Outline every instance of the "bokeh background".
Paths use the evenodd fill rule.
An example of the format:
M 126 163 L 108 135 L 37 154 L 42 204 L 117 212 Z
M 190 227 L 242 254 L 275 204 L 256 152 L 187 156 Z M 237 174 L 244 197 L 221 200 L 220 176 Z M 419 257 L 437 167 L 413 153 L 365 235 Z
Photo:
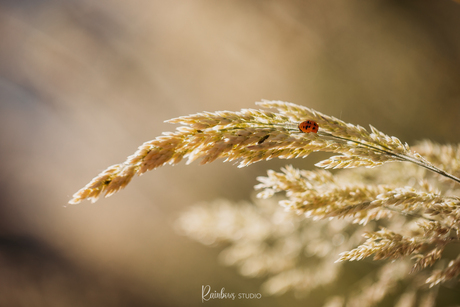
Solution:
M 460 4 L 451 0 L 429 1 L 357 1 L 288 1 L 140 0 L 0 0 L 0 306 L 201 306 L 201 285 L 211 285 L 212 289 L 249 293 L 259 293 L 260 280 L 243 278 L 232 268 L 219 266 L 218 249 L 205 247 L 178 234 L 173 225 L 180 213 L 191 205 L 220 198 L 235 200 L 249 199 L 258 176 L 289 163 L 309 169 L 320 157 L 313 155 L 304 160 L 263 162 L 241 169 L 230 163 L 215 162 L 204 167 L 198 164 L 166 166 L 135 179 L 126 189 L 111 197 L 93 204 L 85 202 L 75 206 L 65 206 L 71 195 L 109 165 L 121 162 L 144 142 L 176 128 L 163 120 L 198 112 L 250 108 L 261 99 L 283 100 L 305 105 L 355 124 L 371 125 L 410 144 L 425 138 L 440 142 L 460 143 Z M 289 293 L 282 296 L 234 302 L 219 300 L 205 304 L 224 306 L 318 306 L 322 302 L 295 298 Z

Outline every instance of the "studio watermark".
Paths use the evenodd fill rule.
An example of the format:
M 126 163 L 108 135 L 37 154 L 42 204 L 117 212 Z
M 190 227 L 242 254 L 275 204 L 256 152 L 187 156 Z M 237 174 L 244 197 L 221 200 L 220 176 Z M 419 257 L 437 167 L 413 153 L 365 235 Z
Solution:
M 224 287 L 221 288 L 220 291 L 216 290 L 212 290 L 210 285 L 202 285 L 202 301 L 203 303 L 207 301 L 214 300 L 231 300 L 252 299 L 250 300 L 257 299 L 261 299 L 263 294 L 259 293 L 244 293 L 226 292 Z

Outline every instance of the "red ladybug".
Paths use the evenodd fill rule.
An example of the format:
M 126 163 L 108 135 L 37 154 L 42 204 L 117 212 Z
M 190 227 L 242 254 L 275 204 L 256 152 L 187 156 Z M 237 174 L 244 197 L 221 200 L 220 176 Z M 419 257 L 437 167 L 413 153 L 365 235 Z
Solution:
M 316 122 L 311 120 L 308 120 L 301 123 L 300 123 L 298 127 L 301 132 L 308 133 L 310 132 L 317 133 L 319 127 L 317 123 Z

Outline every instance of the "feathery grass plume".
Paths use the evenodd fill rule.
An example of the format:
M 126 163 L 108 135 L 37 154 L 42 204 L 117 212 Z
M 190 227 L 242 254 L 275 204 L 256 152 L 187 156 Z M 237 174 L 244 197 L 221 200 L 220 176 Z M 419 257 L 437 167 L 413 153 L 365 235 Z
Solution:
M 305 107 L 278 101 L 261 101 L 259 106 L 277 111 L 244 109 L 239 112 L 206 112 L 172 119 L 167 122 L 183 125 L 176 129 L 145 143 L 123 163 L 111 166 L 76 193 L 70 203 L 77 203 L 85 199 L 95 201 L 102 195 L 109 196 L 126 186 L 133 177 L 166 164 L 176 164 L 185 158 L 189 164 L 200 157 L 202 165 L 223 157 L 227 161 L 239 161 L 239 167 L 274 158 L 288 159 L 307 156 L 313 152 L 320 151 L 340 154 L 317 163 L 317 167 L 342 169 L 334 173 L 323 169 L 308 171 L 287 166 L 279 172 L 269 170 L 267 176 L 258 178 L 258 200 L 253 204 L 234 204 L 230 202 L 217 202 L 209 206 L 193 207 L 179 218 L 178 228 L 186 235 L 204 244 L 225 242 L 229 245 L 221 254 L 221 260 L 227 265 L 237 266 L 243 276 L 266 278 L 262 288 L 269 294 L 275 295 L 290 291 L 301 297 L 321 286 L 332 286 L 347 269 L 348 260 L 360 260 L 372 256 L 374 260 L 379 260 L 369 274 L 369 282 L 357 286 L 359 290 L 329 303 L 346 306 L 373 306 L 382 300 L 386 294 L 393 292 L 395 303 L 402 305 L 408 302 L 422 302 L 420 306 L 434 306 L 440 285 L 460 274 L 460 257 L 452 260 L 452 255 L 460 254 L 457 244 L 460 240 L 460 188 L 431 175 L 431 171 L 454 183 L 460 183 L 460 146 L 435 144 L 427 141 L 415 146 L 416 152 L 396 138 L 388 136 L 371 126 L 370 131 Z M 315 121 L 319 126 L 318 133 L 303 133 L 297 126 L 307 120 Z M 433 288 L 423 295 L 426 284 Z M 282 206 L 273 206 L 276 201 Z
M 243 276 L 252 278 L 257 277 L 263 279 L 262 290 L 269 295 L 280 295 L 287 292 L 292 292 L 298 297 L 304 297 L 318 288 L 327 289 L 326 298 L 340 291 L 347 282 L 347 277 L 354 268 L 350 268 L 346 261 L 333 263 L 338 254 L 357 244 L 364 233 L 374 230 L 376 225 L 372 223 L 365 226 L 357 226 L 344 219 L 313 221 L 287 211 L 276 205 L 277 199 L 258 199 L 250 203 L 244 202 L 236 203 L 222 200 L 190 207 L 178 218 L 176 226 L 180 232 L 206 245 L 215 245 L 221 243 L 225 246 L 219 257 L 223 264 L 236 267 Z M 340 306 L 373 306 L 390 293 L 395 296 L 395 301 L 408 300 L 409 295 L 422 296 L 426 291 L 414 294 L 414 290 L 422 288 L 419 277 L 408 274 L 411 266 L 410 259 L 406 258 L 390 263 L 381 262 L 370 268 L 368 274 L 358 282 L 349 286 L 344 293 L 350 293 L 333 301 Z M 401 222 L 401 217 L 395 217 L 388 223 L 391 228 Z M 436 286 L 430 291 L 436 291 Z
M 434 272 L 434 274 L 429 277 L 426 282 L 430 284 L 430 288 L 436 285 L 451 279 L 459 275 L 460 273 L 460 254 L 455 260 L 451 260 L 448 265 L 444 270 L 438 270 Z
M 444 251 L 445 245 L 441 245 L 437 247 L 436 247 L 429 252 L 424 254 L 416 254 L 411 258 L 415 260 L 415 262 L 411 270 L 411 274 L 419 271 L 430 266 L 431 266 L 440 259 L 441 259 L 442 253 Z
M 374 260 L 387 259 L 393 260 L 416 253 L 421 249 L 425 242 L 418 238 L 413 238 L 405 237 L 384 228 L 376 232 L 365 234 L 366 242 L 353 250 L 341 253 L 338 262 L 346 260 L 361 260 L 374 254 Z
M 367 242 L 350 251 L 342 253 L 338 261 L 351 260 L 359 260 L 374 255 L 374 260 L 383 259 L 396 259 L 406 256 L 411 256 L 415 261 L 412 272 L 431 266 L 440 259 L 445 245 L 460 238 L 458 211 L 460 207 L 460 199 L 456 197 L 444 197 L 426 182 L 421 182 L 421 188 L 431 192 L 419 191 L 412 187 L 397 188 L 387 185 L 357 184 L 351 181 L 344 184 L 325 171 L 311 172 L 298 170 L 288 165 L 280 172 L 268 171 L 268 177 L 258 177 L 260 184 L 254 188 L 263 190 L 257 196 L 261 198 L 268 198 L 279 192 L 285 192 L 287 199 L 279 202 L 285 208 L 317 219 L 326 218 L 351 218 L 351 223 L 366 224 L 370 222 L 400 214 L 416 222 L 406 236 L 401 235 L 383 228 L 379 231 L 366 234 Z M 421 252 L 421 248 L 426 248 L 433 244 L 437 245 L 434 249 L 428 252 Z
M 293 211 L 317 218 L 324 218 L 336 216 L 344 217 L 348 215 L 359 217 L 357 222 L 361 221 L 365 223 L 363 219 L 370 210 L 376 207 L 380 210 L 381 216 L 386 214 L 382 212 L 387 210 L 381 206 L 373 206 L 371 202 L 375 198 L 382 193 L 391 190 L 391 188 L 383 185 L 376 186 L 359 184 L 346 186 L 337 184 L 333 180 L 332 174 L 326 171 L 322 170 L 314 172 L 308 172 L 295 169 L 291 166 L 287 166 L 279 173 L 272 171 L 268 171 L 268 177 L 257 177 L 261 184 L 256 185 L 255 189 L 265 189 L 257 195 L 261 198 L 266 198 L 271 196 L 277 192 L 285 191 L 288 199 L 280 202 L 283 207 Z
M 276 200 L 254 200 L 252 204 L 247 202 L 233 203 L 229 201 L 220 200 L 208 204 L 204 204 L 191 207 L 179 217 L 176 225 L 180 232 L 202 243 L 207 244 L 225 243 L 226 247 L 220 254 L 220 260 L 226 265 L 238 267 L 240 274 L 249 277 L 259 277 L 265 279 L 262 288 L 266 294 L 279 295 L 289 291 L 293 292 L 298 296 L 304 296 L 318 288 L 333 283 L 339 276 L 343 264 L 334 264 L 334 259 L 338 253 L 345 250 L 358 243 L 364 231 L 370 227 L 358 228 L 344 221 L 339 221 L 333 225 L 325 221 L 312 222 L 284 210 L 276 204 Z
M 89 184 L 74 194 L 73 199 L 68 203 L 75 204 L 85 199 L 96 201 L 100 195 L 104 193 L 108 196 L 125 187 L 136 173 L 140 175 L 148 171 L 166 164 L 176 164 L 184 158 L 188 158 L 188 164 L 197 159 L 202 158 L 201 164 L 209 163 L 218 158 L 224 158 L 228 161 L 240 160 L 240 167 L 262 160 L 268 160 L 276 157 L 283 158 L 305 157 L 313 151 L 336 151 L 341 149 L 342 145 L 328 140 L 323 140 L 315 134 L 304 134 L 299 132 L 295 123 L 290 123 L 288 118 L 280 114 L 262 110 L 244 109 L 240 112 L 227 112 L 203 113 L 172 119 L 166 122 L 175 123 L 180 123 L 187 126 L 178 127 L 176 132 L 169 132 L 151 141 L 145 143 L 123 163 L 111 166 L 92 180 Z
M 288 199 L 279 203 L 286 208 L 315 218 L 330 218 L 334 217 L 343 218 L 349 216 L 354 218 L 354 223 L 366 224 L 371 220 L 392 216 L 392 211 L 413 216 L 419 216 L 431 221 L 431 219 L 422 215 L 436 215 L 449 213 L 453 216 L 453 208 L 459 207 L 460 199 L 453 197 L 443 197 L 437 193 L 418 191 L 411 187 L 398 188 L 387 185 L 378 185 L 355 183 L 344 184 L 334 181 L 332 174 L 322 170 L 310 172 L 295 169 L 291 166 L 287 166 L 280 172 L 268 171 L 268 177 L 261 176 L 257 178 L 261 183 L 255 186 L 256 190 L 263 189 L 257 196 L 261 198 L 272 197 L 275 193 L 285 191 Z
M 449 190 L 452 196 L 444 196 L 445 187 L 441 184 L 435 188 L 432 184 L 423 179 L 425 172 L 419 172 L 405 164 L 396 164 L 403 166 L 404 171 L 396 172 L 394 163 L 371 170 L 376 175 L 369 177 L 369 170 L 346 169 L 334 174 L 326 170 L 305 171 L 287 165 L 279 173 L 269 169 L 267 177 L 258 177 L 260 183 L 256 187 L 260 201 L 265 201 L 284 192 L 287 199 L 277 200 L 285 209 L 320 221 L 302 220 L 298 216 L 287 215 L 298 229 L 304 229 L 301 236 L 295 239 L 288 233 L 277 235 L 276 240 L 288 240 L 305 245 L 305 251 L 311 250 L 314 258 L 307 257 L 307 262 L 315 267 L 303 266 L 303 255 L 295 254 L 293 258 L 288 257 L 292 266 L 282 266 L 283 261 L 273 258 L 273 250 L 267 250 L 265 241 L 270 242 L 269 246 L 273 246 L 274 237 L 262 235 L 257 242 L 244 240 L 246 236 L 253 240 L 257 237 L 239 233 L 238 240 L 231 241 L 231 246 L 222 252 L 224 264 L 244 267 L 241 274 L 251 277 L 269 275 L 262 288 L 269 294 L 280 294 L 290 290 L 299 295 L 306 295 L 318 286 L 331 286 L 340 280 L 340 272 L 346 269 L 347 260 L 361 260 L 370 256 L 377 260 L 376 269 L 386 273 L 371 274 L 376 277 L 356 288 L 352 294 L 334 302 L 341 302 L 343 306 L 374 306 L 388 294 L 396 295 L 395 303 L 402 304 L 409 301 L 423 301 L 424 306 L 433 306 L 440 284 L 456 276 L 460 271 L 454 260 L 445 270 L 433 270 L 429 268 L 447 258 L 443 256 L 445 248 L 460 240 L 458 212 L 460 208 L 460 199 L 451 193 L 460 195 L 460 190 Z M 214 213 L 209 216 L 217 225 L 204 221 L 194 223 L 195 227 L 188 227 L 186 234 L 191 237 L 198 231 L 215 235 L 222 226 L 231 233 L 245 227 L 229 214 Z M 266 217 L 262 219 L 251 217 L 254 228 L 259 222 L 264 224 L 263 229 L 273 229 L 276 227 L 265 224 L 272 219 Z M 343 235 L 340 249 L 325 248 L 339 235 Z M 334 234 L 323 230 L 321 224 L 334 228 L 336 223 L 342 224 Z M 267 273 L 270 265 L 284 268 L 283 272 Z M 407 186 L 394 186 L 390 174 L 396 174 L 395 183 Z M 358 244 L 360 233 L 367 239 L 364 243 Z M 253 212 L 267 213 L 268 206 Z M 245 212 L 241 208 L 234 206 L 233 212 Z M 428 291 L 425 287 L 425 281 L 434 287 Z M 405 286 L 395 287 L 397 279 Z M 202 206 L 200 210 L 209 212 L 209 208 Z M 382 177 L 385 184 L 375 183 Z M 395 264 L 399 269 L 389 270 Z M 325 272 L 334 272 L 334 278 Z M 391 264 L 384 260 L 396 261 Z M 230 204 L 226 210 L 232 211 Z M 313 259 L 321 259 L 319 263 Z M 223 220 L 215 219 L 220 216 Z
M 263 107 L 278 109 L 279 113 L 264 110 L 244 109 L 239 112 L 222 111 L 213 113 L 207 112 L 172 119 L 166 122 L 183 124 L 174 132 L 167 132 L 151 141 L 145 143 L 123 163 L 111 166 L 97 176 L 75 194 L 69 203 L 76 204 L 85 199 L 95 202 L 101 195 L 110 196 L 126 186 L 135 174 L 139 175 L 166 164 L 175 165 L 184 158 L 188 158 L 188 163 L 202 157 L 201 164 L 209 163 L 219 158 L 224 158 L 228 161 L 240 160 L 240 168 L 259 161 L 275 158 L 289 159 L 308 156 L 311 152 L 322 151 L 342 154 L 320 162 L 316 165 L 325 168 L 352 168 L 360 166 L 374 167 L 390 161 L 409 161 L 460 182 L 459 179 L 433 166 L 418 154 L 410 150 L 408 145 L 402 143 L 399 139 L 384 134 L 371 126 L 372 134 L 362 127 L 350 124 L 308 108 L 285 102 L 273 101 L 265 101 L 257 103 Z M 302 133 L 296 126 L 306 119 L 312 119 L 320 125 L 318 133 Z

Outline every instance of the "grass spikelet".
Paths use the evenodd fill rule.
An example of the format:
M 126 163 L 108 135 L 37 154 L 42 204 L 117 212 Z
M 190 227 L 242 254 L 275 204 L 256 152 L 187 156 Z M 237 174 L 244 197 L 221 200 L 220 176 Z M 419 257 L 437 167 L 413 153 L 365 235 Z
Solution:
M 460 256 L 455 260 L 450 261 L 446 269 L 437 271 L 428 278 L 426 282 L 432 287 L 436 285 L 451 279 L 459 275 L 460 273 Z
M 441 259 L 442 253 L 444 250 L 444 245 L 443 245 L 433 249 L 429 252 L 425 254 L 417 254 L 412 257 L 415 261 L 410 273 L 415 273 L 421 270 L 433 265 L 435 263 L 440 259 Z
M 386 259 L 390 259 L 394 260 L 418 252 L 424 243 L 416 239 L 405 237 L 399 234 L 392 232 L 384 228 L 376 232 L 365 234 L 366 239 L 365 243 L 350 251 L 341 253 L 337 262 L 348 260 L 350 261 L 361 260 L 374 254 L 374 260 Z

